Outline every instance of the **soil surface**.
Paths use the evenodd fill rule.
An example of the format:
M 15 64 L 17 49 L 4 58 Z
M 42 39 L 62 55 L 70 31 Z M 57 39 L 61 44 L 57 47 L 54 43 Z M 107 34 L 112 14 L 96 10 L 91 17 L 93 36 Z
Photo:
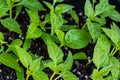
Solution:
M 11 32 L 6 29 L 0 24 L 0 31 L 4 33 L 5 39 L 8 43 L 11 43 L 12 40 L 19 38 L 23 40 L 24 41 L 28 27 L 28 26 L 30 22 L 29 23 L 29 18 L 25 10 L 24 8 L 18 17 L 17 20 L 20 25 L 21 29 L 23 34 L 21 35 L 19 35 L 13 32 Z M 72 68 L 71 71 L 72 72 L 80 79 L 78 80 L 91 80 L 91 76 L 93 68 L 95 68 L 94 64 L 92 63 L 88 65 L 85 64 L 88 62 L 87 60 L 75 60 Z M 36 39 L 32 40 L 31 47 L 29 50 L 30 51 L 36 56 L 44 56 L 43 60 L 49 59 L 48 54 L 45 53 L 47 53 L 47 49 L 45 44 L 41 38 Z M 84 23 L 86 19 L 86 17 L 84 15 L 84 10 L 83 12 L 85 0 L 65 0 L 64 2 L 75 6 L 74 10 L 76 11 L 79 17 L 79 26 L 80 24 L 79 28 L 81 28 Z M 8 67 L 1 64 L 0 67 L 0 80 L 17 80 L 16 75 L 14 70 Z M 66 58 L 68 50 L 71 50 L 74 55 L 77 52 L 81 52 L 81 51 L 85 52 L 88 58 L 89 61 L 91 59 L 93 55 L 93 52 L 95 44 L 92 42 L 90 42 L 88 46 L 83 49 L 80 49 L 74 50 L 67 47 L 62 47 L 62 49 L 65 55 L 65 59 Z M 70 24 L 74 24 L 74 20 L 71 19 L 71 16 L 69 16 L 69 13 L 65 13 L 64 16 L 64 18 L 68 20 Z M 110 3 L 114 5 L 116 5 L 116 9 L 119 10 L 120 10 L 120 4 L 115 0 L 110 0 Z M 39 13 L 40 16 L 42 20 L 44 20 L 44 16 L 49 10 L 48 11 L 40 12 Z M 43 70 L 49 75 L 47 76 L 51 76 L 52 72 L 51 70 L 46 68 L 46 69 Z M 108 20 L 108 23 L 112 21 Z M 31 77 L 30 80 L 33 80 Z M 52 0 L 47 0 L 50 1 Z M 60 80 L 62 80 L 61 78 Z M 41 0 L 40 1 L 41 3 Z

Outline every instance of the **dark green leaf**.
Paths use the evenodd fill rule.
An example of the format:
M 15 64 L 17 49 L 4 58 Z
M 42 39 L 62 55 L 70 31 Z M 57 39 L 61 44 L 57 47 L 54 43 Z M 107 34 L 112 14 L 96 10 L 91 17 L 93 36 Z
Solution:
M 60 29 L 60 30 L 64 31 L 68 31 L 72 29 L 75 29 L 76 27 L 76 25 L 62 25 Z
M 1 20 L 2 25 L 11 31 L 13 31 L 19 34 L 21 34 L 21 32 L 19 24 L 17 23 L 18 22 L 11 18 L 6 18 L 3 20 Z
M 38 0 L 22 0 L 22 2 L 21 3 L 26 7 L 32 10 L 45 10 L 45 9 L 42 5 Z
M 81 30 L 75 29 L 71 29 L 73 30 L 69 30 L 67 33 L 66 32 L 65 39 L 67 46 L 68 46 L 74 49 L 84 48 L 86 45 L 87 47 L 87 45 L 91 39 L 90 34 L 88 32 Z
M 31 39 L 25 39 L 23 46 L 23 47 L 26 51 L 30 48 L 31 44 Z
M 73 55 L 73 59 L 81 59 L 79 60 L 83 59 L 87 59 L 87 57 L 85 53 L 83 52 L 79 52 Z
M 64 13 L 72 9 L 73 7 L 73 6 L 66 4 L 60 4 L 55 7 L 55 12 L 58 13 Z
M 20 13 L 23 7 L 22 5 L 18 6 L 17 5 L 15 12 L 16 13 L 15 18 L 16 19 Z
M 15 46 L 15 47 L 17 51 L 17 53 L 21 63 L 27 68 L 28 68 L 28 67 L 31 63 L 32 62 L 32 58 L 30 54 L 23 49 L 17 46 Z
M 6 53 L 2 53 L 1 55 L 0 53 L 0 63 L 4 64 L 5 65 L 18 71 L 21 72 L 21 68 L 18 63 L 17 60 L 17 59 L 14 55 Z M 13 64 L 14 64 L 14 65 L 13 66 Z
M 74 74 L 69 71 L 63 71 L 61 74 L 64 80 L 78 80 L 78 79 Z
M 31 23 L 28 29 L 26 39 L 39 38 L 42 34 L 41 28 L 40 30 L 35 23 Z
M 101 66 L 102 67 L 108 64 L 108 55 L 110 50 L 110 46 L 111 46 L 109 41 L 108 40 L 105 35 L 102 34 L 98 39 L 97 44 L 95 46 L 93 57 L 93 61 L 97 68 L 98 70 Z M 104 56 L 104 57 L 103 58 L 103 56 Z
M 49 80 L 47 74 L 42 71 L 38 71 L 38 72 L 32 74 L 34 80 Z

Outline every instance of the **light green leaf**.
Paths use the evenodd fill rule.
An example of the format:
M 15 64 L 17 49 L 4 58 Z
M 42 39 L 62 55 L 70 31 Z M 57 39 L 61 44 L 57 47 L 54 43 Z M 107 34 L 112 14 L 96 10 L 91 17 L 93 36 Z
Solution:
M 91 21 L 87 20 L 87 26 L 90 33 L 94 42 L 96 42 L 96 41 L 100 35 L 101 34 L 101 30 L 100 25 L 96 23 L 92 23 Z
M 49 80 L 47 74 L 42 71 L 38 71 L 38 72 L 32 74 L 34 80 Z
M 7 13 L 6 13 L 9 9 L 8 4 L 7 6 L 7 1 L 5 0 L 0 0 L 0 18 L 7 15 Z
M 63 46 L 65 43 L 65 39 L 64 39 L 65 37 L 65 33 L 64 32 L 60 30 L 56 30 L 55 33 L 56 31 L 57 36 Z
M 21 34 L 20 26 L 19 25 L 16 20 L 15 20 L 11 18 L 6 18 L 3 20 L 1 20 L 1 22 L 3 26 L 11 31 L 13 31 L 19 34 Z
M 72 9 L 73 7 L 73 6 L 66 4 L 60 4 L 55 7 L 55 12 L 58 13 L 64 13 Z
M 95 80 L 104 80 L 103 77 L 97 69 L 94 69 L 92 73 L 92 79 Z
M 91 3 L 90 0 L 86 0 L 85 6 L 84 11 L 85 9 L 85 15 L 88 17 L 93 17 L 94 13 L 94 11 Z
M 111 69 L 111 66 L 107 66 L 103 67 L 100 71 L 101 76 L 107 76 L 109 73 Z
M 21 46 L 22 44 L 22 40 L 20 39 L 14 39 L 10 45 L 13 46 Z
M 112 20 L 119 21 L 120 21 L 120 13 L 115 10 L 113 10 L 111 14 L 109 16 Z
M 75 29 L 71 29 L 73 30 L 70 30 L 66 33 L 65 37 L 66 45 L 70 47 L 71 48 L 75 49 L 84 48 L 86 45 L 87 47 L 87 45 L 91 39 L 90 34 L 87 32 L 83 30 Z
M 55 4 L 57 2 L 63 2 L 63 0 L 54 0 Z
M 105 35 L 101 34 L 97 41 L 97 44 L 95 45 L 93 57 L 93 61 L 97 68 L 98 69 L 101 67 L 106 66 L 108 63 L 108 55 L 110 51 L 110 46 L 111 46 L 109 41 L 106 37 Z M 104 56 L 104 57 L 103 58 L 103 56 Z
M 61 63 L 59 66 L 61 71 L 63 71 L 70 70 L 73 64 L 72 53 L 69 51 L 67 58 L 65 61 L 66 62 Z
M 49 9 L 53 9 L 51 8 L 53 7 L 51 3 L 44 1 L 43 1 L 47 6 Z
M 119 60 L 115 57 L 111 55 L 109 56 L 110 60 L 110 65 L 112 66 L 111 71 L 111 72 L 113 79 L 116 79 L 117 80 L 119 76 L 120 68 L 120 64 Z
M 0 32 L 0 42 L 4 40 L 4 37 L 2 32 Z
M 22 68 L 21 72 L 20 72 L 16 70 L 15 70 L 17 78 L 17 79 L 21 80 L 25 80 L 24 75 L 24 70 Z
M 31 39 L 25 39 L 23 46 L 23 47 L 26 51 L 30 48 L 31 44 Z
M 45 10 L 45 9 L 42 5 L 38 0 L 22 0 L 22 2 L 21 3 L 26 7 L 32 10 Z
M 79 18 L 77 14 L 74 10 L 73 11 L 71 8 L 70 13 L 72 17 L 75 21 L 77 23 L 79 23 Z
M 31 23 L 28 29 L 26 39 L 39 38 L 42 34 L 41 28 L 40 30 L 35 23 Z
M 41 57 L 37 59 L 36 59 L 31 62 L 30 67 L 29 66 L 30 71 L 35 72 L 36 72 L 40 69 L 40 65 Z
M 15 46 L 15 47 L 17 51 L 17 53 L 21 63 L 25 66 L 24 67 L 28 68 L 32 61 L 32 58 L 30 54 L 23 49 L 17 46 Z
M 83 59 L 87 59 L 87 57 L 85 53 L 83 52 L 79 52 L 73 55 L 73 59 L 81 59 L 79 60 Z
M 74 74 L 69 71 L 63 71 L 62 73 L 61 71 L 62 78 L 65 80 L 78 80 L 78 79 Z
M 40 21 L 39 14 L 38 16 L 38 11 L 34 11 L 26 9 L 27 12 L 30 18 L 30 22 L 33 23 L 34 23 L 38 24 Z
M 61 49 L 56 45 L 50 37 L 50 36 L 45 33 L 44 32 L 42 36 L 41 36 L 47 46 L 49 57 L 52 59 L 55 64 L 56 65 L 63 61 L 63 58 L 62 60 L 63 56 L 63 53 Z M 52 46 L 51 47 L 51 45 L 52 45 Z
M 2 53 L 1 55 L 0 53 L 0 63 L 4 64 L 5 65 L 18 71 L 21 72 L 21 68 L 18 63 L 17 61 L 17 57 L 14 55 L 6 53 Z M 14 65 L 13 66 L 13 64 L 14 64 Z

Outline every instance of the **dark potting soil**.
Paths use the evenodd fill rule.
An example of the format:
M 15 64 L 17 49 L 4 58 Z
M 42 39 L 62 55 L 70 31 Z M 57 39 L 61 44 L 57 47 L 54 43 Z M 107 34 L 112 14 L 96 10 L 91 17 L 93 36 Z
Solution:
M 71 71 L 72 72 L 80 79 L 78 80 L 91 80 L 91 77 L 92 71 L 95 67 L 93 63 L 90 64 L 86 66 L 86 65 L 88 61 L 89 60 L 92 59 L 94 47 L 96 45 L 92 42 L 90 42 L 88 46 L 83 49 L 80 49 L 74 50 L 67 47 L 62 47 L 63 53 L 64 51 L 64 59 L 66 59 L 68 51 L 69 50 L 71 50 L 74 55 L 77 52 L 81 52 L 81 51 L 85 52 L 88 58 L 88 60 L 79 60 L 75 60 L 73 65 Z M 20 25 L 21 29 L 23 34 L 21 35 L 19 35 L 13 32 L 11 32 L 5 28 L 0 24 L 0 31 L 4 33 L 5 39 L 8 43 L 10 43 L 15 39 L 19 38 L 23 40 L 24 41 L 28 27 L 28 26 L 30 22 L 29 23 L 29 18 L 25 10 L 23 9 L 19 16 L 18 16 L 17 20 Z M 31 47 L 29 50 L 30 52 L 34 53 L 34 54 L 36 57 L 43 56 L 43 60 L 45 60 L 49 59 L 49 57 L 47 53 L 47 48 L 45 44 L 41 38 L 36 39 L 32 40 Z M 77 13 L 79 17 L 79 28 L 81 28 L 85 22 L 86 18 L 84 15 L 84 11 L 83 11 L 85 0 L 65 0 L 64 2 L 75 6 L 75 9 L 74 9 Z M 1 64 L 0 67 L 0 80 L 17 80 L 17 78 L 14 70 L 8 67 Z M 75 24 L 73 19 L 71 19 L 71 15 L 70 17 L 69 13 L 64 13 L 66 14 L 63 14 L 65 19 L 67 19 L 70 24 Z M 116 5 L 116 6 L 117 11 L 120 7 L 119 2 L 118 4 L 117 0 L 110 0 L 110 3 Z M 48 11 L 43 11 L 39 12 L 39 13 L 41 20 L 44 20 L 44 17 L 46 13 L 48 13 L 49 9 Z M 47 68 L 43 70 L 48 74 L 49 78 L 50 77 L 52 73 L 53 72 L 49 69 Z M 110 22 L 112 21 L 108 19 L 108 25 L 109 23 Z M 33 80 L 31 77 L 29 80 Z M 47 0 L 50 1 L 52 0 Z M 119 22 L 118 24 L 120 24 Z M 62 80 L 61 78 L 60 80 Z

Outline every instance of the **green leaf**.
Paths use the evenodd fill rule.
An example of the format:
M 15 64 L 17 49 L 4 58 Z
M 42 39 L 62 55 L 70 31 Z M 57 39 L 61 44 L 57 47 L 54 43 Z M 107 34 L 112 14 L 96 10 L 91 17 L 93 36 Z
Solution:
M 47 74 L 42 71 L 38 71 L 38 72 L 32 74 L 34 80 L 49 80 Z
M 112 20 L 116 21 L 120 21 L 120 13 L 115 10 L 113 10 L 111 14 L 109 16 Z
M 87 57 L 85 53 L 83 52 L 79 52 L 73 55 L 73 59 L 81 59 L 79 60 L 83 59 L 87 59 Z
M 94 69 L 92 73 L 92 79 L 95 80 L 104 80 L 103 77 L 97 69 Z
M 96 41 L 100 35 L 101 34 L 101 30 L 100 25 L 96 23 L 92 23 L 91 21 L 87 20 L 87 26 L 90 33 L 94 42 L 96 42 Z
M 17 60 L 17 59 L 14 55 L 6 53 L 2 53 L 1 55 L 0 53 L 0 63 L 4 64 L 5 65 L 18 71 L 21 72 L 21 68 L 18 63 Z M 14 65 L 13 66 L 13 64 L 14 64 Z
M 106 66 L 108 63 L 108 55 L 110 51 L 110 45 L 111 47 L 109 40 L 104 36 L 106 35 L 101 34 L 97 41 L 97 44 L 95 45 L 93 57 L 93 61 L 97 68 L 98 69 L 101 67 Z M 104 56 L 104 57 L 103 58 L 103 56 Z
M 22 44 L 22 40 L 20 39 L 14 39 L 10 45 L 13 46 L 21 46 Z
M 0 42 L 4 40 L 4 37 L 2 32 L 0 32 Z
M 117 80 L 119 76 L 120 69 L 120 65 L 119 60 L 115 57 L 111 55 L 109 56 L 110 60 L 110 65 L 112 66 L 111 71 L 111 72 L 113 79 L 116 79 Z
M 60 29 L 60 30 L 64 31 L 68 31 L 72 29 L 75 29 L 76 27 L 76 25 L 62 25 Z
M 23 46 L 23 47 L 26 51 L 30 48 L 31 44 L 31 39 L 25 39 Z
M 17 71 L 18 70 L 15 70 L 17 77 L 17 79 L 21 80 L 25 80 L 24 75 L 24 70 L 22 68 L 21 72 Z
M 17 49 L 17 53 L 21 63 L 25 66 L 24 67 L 28 68 L 32 61 L 32 58 L 30 54 L 23 49 L 17 46 L 14 47 Z
M 113 10 L 114 8 L 114 6 L 107 4 L 109 3 L 100 2 L 100 3 L 96 5 L 95 10 L 95 16 L 96 16 L 110 10 Z
M 56 65 L 63 61 L 62 57 L 63 59 L 63 53 L 61 49 L 54 43 L 50 37 L 50 36 L 45 33 L 43 33 L 42 38 L 47 46 L 49 56 L 53 61 Z M 51 47 L 51 45 L 52 45 L 52 46 Z
M 66 33 L 65 38 L 65 39 L 67 46 L 69 46 L 71 48 L 75 49 L 84 48 L 86 45 L 87 47 L 87 45 L 91 39 L 90 34 L 88 32 L 81 30 L 77 29 L 74 29 L 70 30 Z
M 91 3 L 90 0 L 86 0 L 85 6 L 84 11 L 85 9 L 85 15 L 88 17 L 93 17 L 94 13 L 94 11 Z
M 15 20 L 11 18 L 6 18 L 3 20 L 1 20 L 1 22 L 3 26 L 11 31 L 13 31 L 19 34 L 21 34 L 20 26 L 19 25 L 16 20 Z
M 61 74 L 64 80 L 78 80 L 78 79 L 74 74 L 69 71 L 65 71 L 61 72 Z
M 66 62 L 61 63 L 59 66 L 61 71 L 63 71 L 70 70 L 73 64 L 72 53 L 69 51 L 67 58 L 65 61 Z
M 7 13 L 6 13 L 9 9 L 8 4 L 7 6 L 7 1 L 5 0 L 0 0 L 0 18 L 7 15 Z
M 40 69 L 40 65 L 41 57 L 37 59 L 36 59 L 31 62 L 30 67 L 29 66 L 30 71 L 35 72 L 36 72 Z
M 107 66 L 103 67 L 100 71 L 101 76 L 107 76 L 109 73 L 111 69 L 111 66 Z
M 26 9 L 27 12 L 30 18 L 30 22 L 33 23 L 34 23 L 38 24 L 40 21 L 39 14 L 38 16 L 38 11 L 34 11 Z
M 79 18 L 77 14 L 74 10 L 73 11 L 71 8 L 70 13 L 72 17 L 75 21 L 77 23 L 79 23 Z
M 65 37 L 65 33 L 64 32 L 60 30 L 56 30 L 55 33 L 56 31 L 57 36 L 63 46 L 65 43 L 65 39 L 64 39 Z
M 40 30 L 35 23 L 31 23 L 28 29 L 26 39 L 39 38 L 42 34 L 41 28 Z
M 54 0 L 54 2 L 63 2 L 63 0 Z
M 66 4 L 60 4 L 55 7 L 55 12 L 58 13 L 64 13 L 72 9 L 73 7 L 73 6 Z
M 22 0 L 22 2 L 21 3 L 26 7 L 32 10 L 45 10 L 45 9 L 42 5 L 38 0 Z
M 119 34 L 120 36 L 120 31 L 118 27 L 117 29 L 117 25 L 114 24 L 111 26 L 112 28 L 113 29 L 103 28 L 103 30 L 107 36 L 111 39 L 114 44 L 118 47 L 120 46 L 120 39 Z M 116 26 L 116 30 L 115 28 Z
M 53 9 L 51 8 L 53 7 L 51 3 L 44 1 L 43 1 L 47 6 L 49 9 Z
M 16 7 L 15 12 L 16 13 L 15 18 L 16 19 L 20 13 L 23 7 L 24 6 L 20 5 Z
M 58 13 L 54 13 L 54 11 L 51 11 L 51 34 L 52 36 L 55 32 L 55 30 L 59 30 L 62 26 L 63 24 L 63 20 L 62 15 Z

